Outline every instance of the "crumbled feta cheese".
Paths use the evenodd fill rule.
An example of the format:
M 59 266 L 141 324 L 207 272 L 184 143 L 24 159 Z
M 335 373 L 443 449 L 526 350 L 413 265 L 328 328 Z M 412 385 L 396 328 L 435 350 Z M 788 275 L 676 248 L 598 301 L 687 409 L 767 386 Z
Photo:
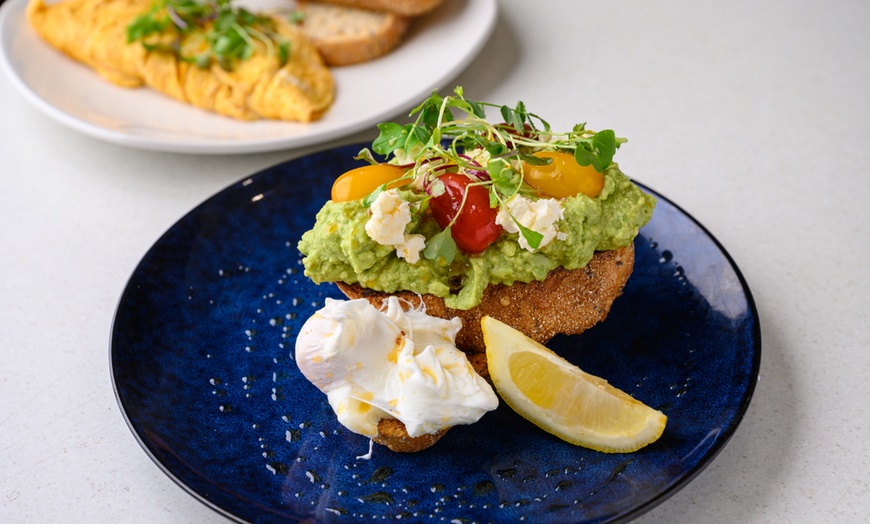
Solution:
M 410 235 L 404 233 L 405 228 L 411 221 L 410 204 L 401 199 L 397 190 L 393 189 L 382 192 L 375 200 L 370 207 L 372 214 L 365 226 L 366 233 L 377 243 L 395 247 L 397 255 L 412 264 L 419 262 L 420 252 L 425 248 L 425 236 L 417 234 Z
M 500 209 L 495 221 L 510 233 L 520 233 L 519 228 L 513 218 L 517 220 L 521 225 L 538 233 L 543 236 L 538 249 L 542 248 L 552 242 L 559 234 L 556 223 L 563 218 L 563 209 L 559 201 L 555 199 L 546 199 L 532 200 L 516 194 Z M 531 252 L 536 251 L 528 243 L 521 233 L 518 240 L 521 247 Z
M 370 206 L 372 215 L 365 225 L 365 229 L 370 238 L 381 245 L 396 245 L 404 243 L 404 229 L 411 220 L 410 205 L 399 197 L 397 190 L 393 189 L 382 192 Z
M 399 257 L 405 259 L 409 264 L 414 264 L 420 260 L 420 252 L 425 248 L 425 237 L 419 234 L 407 235 L 404 235 L 404 242 L 396 246 L 396 252 Z

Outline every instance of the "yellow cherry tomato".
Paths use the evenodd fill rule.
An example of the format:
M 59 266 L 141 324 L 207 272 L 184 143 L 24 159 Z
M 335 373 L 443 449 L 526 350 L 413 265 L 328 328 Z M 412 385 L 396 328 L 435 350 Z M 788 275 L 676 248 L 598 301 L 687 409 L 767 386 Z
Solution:
M 388 164 L 373 164 L 348 171 L 337 178 L 332 187 L 331 199 L 335 202 L 350 201 L 362 198 L 371 193 L 383 184 L 390 182 L 399 178 L 407 171 L 400 167 Z M 390 187 L 397 187 L 408 182 L 404 180 L 400 183 Z
M 597 196 L 603 187 L 605 178 L 591 166 L 582 166 L 577 163 L 572 154 L 558 151 L 540 151 L 532 155 L 541 158 L 551 158 L 552 162 L 547 165 L 532 165 L 527 163 L 523 165 L 525 182 L 554 198 L 565 198 L 575 196 L 580 193 L 593 197 Z

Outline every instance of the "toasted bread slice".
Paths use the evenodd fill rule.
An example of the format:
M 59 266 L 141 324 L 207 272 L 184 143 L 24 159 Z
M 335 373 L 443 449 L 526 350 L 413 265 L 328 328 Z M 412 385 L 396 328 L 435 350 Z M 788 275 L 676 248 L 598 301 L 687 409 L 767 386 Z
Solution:
M 544 280 L 510 285 L 491 285 L 485 289 L 481 303 L 470 310 L 457 310 L 446 307 L 442 298 L 431 295 L 420 295 L 405 291 L 392 294 L 416 304 L 422 300 L 429 315 L 445 318 L 459 317 L 464 325 L 456 337 L 457 348 L 471 354 L 485 352 L 485 346 L 479 322 L 486 314 L 517 329 L 538 342 L 544 343 L 557 334 L 579 334 L 601 321 L 607 316 L 614 300 L 619 296 L 633 269 L 635 248 L 631 245 L 617 250 L 597 252 L 586 266 L 572 270 L 558 268 L 550 272 Z M 340 290 L 350 298 L 366 298 L 377 307 L 391 294 L 367 289 L 357 284 L 336 283 Z
M 377 11 L 388 12 L 403 16 L 410 17 L 419 16 L 432 10 L 443 2 L 440 0 L 321 0 L 325 2 Z
M 430 447 L 436 443 L 451 428 L 446 428 L 437 432 L 416 437 L 410 437 L 407 432 L 405 425 L 400 421 L 396 419 L 381 419 L 378 424 L 378 435 L 373 438 L 376 443 L 383 445 L 395 452 L 409 453 L 421 451 Z
M 302 13 L 299 28 L 317 49 L 328 66 L 343 66 L 365 62 L 384 55 L 398 46 L 410 23 L 407 17 L 385 12 L 377 12 L 359 8 L 308 1 L 298 1 L 296 9 Z
M 399 292 L 393 294 L 415 304 L 422 300 L 430 315 L 446 318 L 460 317 L 464 324 L 457 336 L 457 346 L 465 352 L 475 371 L 489 381 L 483 337 L 480 325 L 481 318 L 487 314 L 517 328 L 531 338 L 544 343 L 557 334 L 578 334 L 600 322 L 607 316 L 614 301 L 621 293 L 634 267 L 634 244 L 617 250 L 597 252 L 585 267 L 573 270 L 558 268 L 550 272 L 544 280 L 510 285 L 492 285 L 485 289 L 482 302 L 471 310 L 457 310 L 446 307 L 442 298 L 431 295 L 419 295 L 409 292 Z M 394 419 L 382 419 L 378 425 L 378 435 L 372 440 L 396 452 L 419 452 L 435 444 L 450 428 L 435 433 L 414 437 L 409 436 L 403 423 Z M 392 294 L 365 289 L 357 284 L 336 283 L 342 292 L 351 299 L 366 298 L 377 307 Z

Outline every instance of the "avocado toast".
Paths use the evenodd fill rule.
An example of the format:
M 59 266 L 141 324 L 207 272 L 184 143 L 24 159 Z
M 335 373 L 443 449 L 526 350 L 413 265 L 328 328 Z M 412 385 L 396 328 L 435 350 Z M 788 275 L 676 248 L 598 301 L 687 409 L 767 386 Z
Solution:
M 457 346 L 468 353 L 484 351 L 478 320 L 488 314 L 544 343 L 557 333 L 577 334 L 603 320 L 631 273 L 633 265 L 633 239 L 652 214 L 656 200 L 630 181 L 611 158 L 624 141 L 609 130 L 593 132 L 580 123 L 567 133 L 554 133 L 547 122 L 527 110 L 521 101 L 513 108 L 468 100 L 459 87 L 452 96 L 432 95 L 412 112 L 416 122 L 404 126 L 392 123 L 378 125 L 380 133 L 371 148 L 386 159 L 378 162 L 367 148 L 357 157 L 371 164 L 343 175 L 334 183 L 332 199 L 319 211 L 315 225 L 299 242 L 306 274 L 316 282 L 335 282 L 349 298 L 365 297 L 377 305 L 392 294 L 425 305 L 429 314 L 446 318 L 461 317 L 464 326 L 457 338 Z M 486 107 L 497 107 L 504 121 L 494 124 L 486 121 Z

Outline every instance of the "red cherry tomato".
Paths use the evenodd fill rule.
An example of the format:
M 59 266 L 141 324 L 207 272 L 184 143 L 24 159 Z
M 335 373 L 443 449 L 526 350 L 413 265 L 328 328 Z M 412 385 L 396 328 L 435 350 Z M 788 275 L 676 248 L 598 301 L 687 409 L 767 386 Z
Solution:
M 470 254 L 480 253 L 499 237 L 503 228 L 495 222 L 498 212 L 497 208 L 491 208 L 489 204 L 489 192 L 482 186 L 469 186 L 473 181 L 463 174 L 448 173 L 439 177 L 445 188 L 445 193 L 431 199 L 430 208 L 435 219 L 441 228 L 446 228 L 462 208 L 451 229 L 452 236 L 459 249 Z M 467 191 L 468 195 L 463 206 L 463 196 Z

